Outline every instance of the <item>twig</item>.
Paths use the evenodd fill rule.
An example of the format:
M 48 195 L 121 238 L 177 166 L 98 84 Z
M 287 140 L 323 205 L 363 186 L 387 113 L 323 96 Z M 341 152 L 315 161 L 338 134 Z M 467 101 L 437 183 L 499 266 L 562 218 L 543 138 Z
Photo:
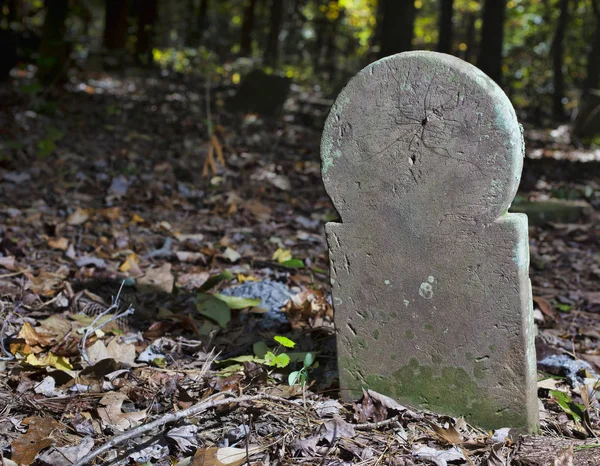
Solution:
M 6 330 L 13 313 L 10 311 L 8 311 L 2 325 L 0 332 L 0 348 L 2 352 L 5 356 L 0 357 L 0 360 L 5 360 L 3 361 L 12 360 L 16 357 L 8 351 L 5 346 L 4 341 L 6 334 Z
M 81 341 L 79 347 L 82 358 L 88 365 L 92 365 L 87 354 L 86 347 L 87 338 L 108 323 L 133 314 L 135 310 L 131 305 L 123 312 L 119 313 L 119 307 L 120 297 L 125 281 L 123 281 L 116 296 L 113 300 L 113 303 L 105 310 L 98 315 L 87 328 Z M 100 320 L 112 311 L 116 311 L 114 315 L 105 321 L 97 325 Z
M 151 430 L 176 421 L 199 414 L 204 411 L 221 406 L 229 404 L 239 404 L 249 402 L 255 402 L 266 400 L 287 404 L 299 409 L 305 409 L 290 400 L 272 395 L 264 394 L 255 395 L 251 396 L 247 395 L 235 398 L 219 399 L 214 399 L 218 396 L 234 396 L 230 393 L 223 392 L 214 395 L 208 399 L 194 405 L 187 409 L 165 415 L 151 422 L 129 430 L 120 435 L 115 437 L 100 447 L 94 450 L 71 466 L 82 466 L 90 464 L 95 458 L 107 451 L 113 449 L 124 442 L 135 438 Z
M 353 426 L 355 430 L 370 430 L 379 429 L 385 427 L 398 421 L 399 416 L 395 416 L 391 418 L 386 420 L 373 423 L 367 423 L 355 425 Z

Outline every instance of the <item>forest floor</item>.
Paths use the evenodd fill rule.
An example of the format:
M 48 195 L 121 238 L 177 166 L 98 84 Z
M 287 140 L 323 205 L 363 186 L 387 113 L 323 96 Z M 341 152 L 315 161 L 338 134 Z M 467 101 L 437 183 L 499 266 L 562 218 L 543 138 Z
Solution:
M 324 107 L 300 116 L 296 103 L 305 97 L 296 89 L 282 119 L 230 115 L 219 109 L 223 96 L 213 91 L 212 123 L 220 125 L 226 163 L 216 175 L 201 176 L 209 145 L 203 88 L 196 81 L 180 78 L 123 78 L 99 75 L 54 94 L 30 94 L 6 84 L 0 91 L 0 309 L 2 313 L 0 378 L 0 443 L 4 464 L 153 464 L 168 465 L 313 464 L 317 465 L 506 464 L 600 465 L 600 409 L 596 393 L 600 378 L 600 174 L 596 163 L 556 162 L 556 156 L 582 158 L 590 155 L 563 142 L 561 130 L 526 130 L 532 153 L 542 159 L 527 162 L 521 196 L 538 199 L 554 196 L 585 199 L 590 205 L 577 222 L 530 227 L 531 275 L 536 312 L 538 361 L 556 354 L 557 368 L 539 367 L 541 435 L 521 437 L 507 429 L 488 432 L 469 426 L 465 421 L 406 407 L 371 391 L 355 402 L 341 402 L 337 388 L 335 341 L 329 293 L 327 249 L 322 226 L 337 216 L 321 184 L 318 147 Z M 291 370 L 295 379 L 306 377 L 306 384 L 288 384 Z M 116 318 L 115 313 L 135 312 Z

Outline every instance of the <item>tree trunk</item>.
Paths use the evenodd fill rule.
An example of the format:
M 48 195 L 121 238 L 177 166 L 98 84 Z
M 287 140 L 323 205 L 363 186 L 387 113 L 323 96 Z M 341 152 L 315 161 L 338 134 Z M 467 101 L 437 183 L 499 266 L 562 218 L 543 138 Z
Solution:
M 64 39 L 66 28 L 66 21 L 69 9 L 69 0 L 46 0 L 46 14 L 43 29 L 39 56 L 38 76 L 43 83 L 50 83 L 55 81 L 66 71 L 65 66 L 68 60 L 67 45 Z
M 501 85 L 502 77 L 502 56 L 505 12 L 507 0 L 485 0 L 483 8 L 481 36 L 481 40 L 477 65 L 480 69 L 497 83 Z
M 107 49 L 116 51 L 125 49 L 126 45 L 128 28 L 127 20 L 128 4 L 127 0 L 105 0 L 105 25 L 103 43 Z M 147 2 L 139 2 L 144 4 Z
M 198 13 L 196 26 L 197 42 L 197 46 L 201 43 L 205 33 L 207 23 L 206 21 L 208 8 L 209 4 L 209 0 L 201 0 Z
M 600 60 L 597 59 L 600 57 L 600 8 L 598 0 L 592 0 L 592 4 L 596 20 L 594 36 L 590 50 L 587 59 L 587 75 L 585 80 L 582 94 L 585 99 L 591 89 L 598 89 L 600 86 Z
M 242 25 L 240 41 L 240 56 L 250 56 L 252 51 L 252 34 L 254 29 L 255 19 L 255 11 L 257 0 L 247 0 L 246 8 L 244 12 L 244 16 Z
M 600 133 L 600 62 L 598 58 L 600 55 L 600 7 L 597 0 L 592 0 L 592 4 L 596 20 L 594 35 L 587 59 L 587 75 L 583 85 L 576 118 L 573 127 L 573 133 L 576 137 L 581 138 L 592 137 Z
M 329 77 L 335 80 L 335 75 L 337 70 L 336 41 L 338 26 L 341 21 L 343 10 L 339 8 L 339 0 L 331 0 L 330 4 L 334 2 L 339 10 L 338 16 L 332 20 L 328 20 L 326 41 L 325 48 L 325 61 Z
M 553 74 L 553 82 L 554 86 L 553 95 L 553 116 L 559 120 L 564 120 L 565 116 L 564 107 L 562 102 L 565 94 L 565 87 L 563 70 L 564 56 L 564 39 L 569 21 L 569 0 L 559 0 L 559 9 L 560 11 L 558 21 L 555 29 L 551 47 Z
M 453 49 L 452 45 L 453 45 L 453 0 L 440 0 L 439 33 L 437 51 L 444 53 L 451 54 Z
M 158 14 L 158 0 L 146 0 L 142 1 L 138 0 L 136 3 L 137 11 L 137 20 L 136 51 L 136 59 L 141 63 L 145 65 L 151 65 L 153 60 L 152 51 L 152 42 L 154 38 L 154 30 L 156 21 Z
M 271 7 L 270 24 L 264 58 L 267 65 L 273 67 L 277 67 L 279 60 L 279 37 L 282 29 L 284 8 L 284 0 L 272 0 Z
M 380 57 L 384 57 L 405 51 L 411 50 L 413 37 L 414 21 L 416 12 L 414 0 L 379 0 L 383 2 L 382 9 L 382 20 Z
M 473 53 L 475 49 L 476 43 L 476 29 L 475 25 L 476 23 L 476 18 L 475 14 L 471 12 L 467 14 L 467 29 L 465 42 L 466 46 L 466 50 L 464 52 L 463 59 L 470 63 L 473 58 Z

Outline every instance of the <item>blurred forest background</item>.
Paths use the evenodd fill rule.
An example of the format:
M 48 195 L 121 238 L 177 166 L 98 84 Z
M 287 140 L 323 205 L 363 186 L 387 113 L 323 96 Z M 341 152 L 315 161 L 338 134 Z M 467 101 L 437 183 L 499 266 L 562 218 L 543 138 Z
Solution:
M 280 75 L 327 98 L 333 98 L 349 77 L 376 58 L 412 49 L 436 50 L 455 55 L 476 65 L 503 86 L 524 121 L 547 126 L 554 122 L 576 121 L 575 134 L 585 139 L 596 132 L 600 101 L 598 91 L 600 76 L 600 0 L 168 0 L 0 0 L 0 78 L 8 78 L 10 70 L 16 67 L 16 74 L 34 79 L 21 80 L 21 90 L 28 93 L 42 92 L 48 85 L 80 79 L 81 72 L 120 69 L 133 73 L 141 67 L 155 67 L 166 73 L 200 75 L 221 86 L 236 86 L 251 69 L 262 68 L 266 74 Z M 271 91 L 268 83 L 262 91 Z

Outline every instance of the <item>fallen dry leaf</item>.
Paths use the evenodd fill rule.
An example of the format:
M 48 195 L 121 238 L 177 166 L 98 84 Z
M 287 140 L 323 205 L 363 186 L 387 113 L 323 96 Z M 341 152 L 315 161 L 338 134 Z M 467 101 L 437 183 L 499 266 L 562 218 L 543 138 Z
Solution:
M 74 226 L 80 225 L 86 222 L 90 217 L 90 211 L 82 208 L 78 207 L 75 211 L 68 216 L 67 221 L 68 224 Z
M 173 290 L 175 279 L 171 271 L 171 263 L 166 263 L 161 266 L 156 268 L 147 270 L 144 276 L 138 279 L 137 283 L 140 289 L 146 288 L 155 291 L 159 290 L 170 294 Z
M 33 346 L 39 346 L 44 347 L 49 346 L 53 344 L 53 340 L 51 336 L 43 334 L 38 332 L 32 327 L 30 323 L 26 322 L 21 329 L 17 337 L 24 339 L 27 344 Z
M 51 248 L 60 250 L 65 251 L 67 250 L 69 245 L 69 241 L 68 239 L 64 237 L 59 237 L 61 238 L 51 238 L 47 240 L 47 243 Z
M 558 456 L 552 461 L 552 466 L 573 466 L 574 462 L 574 454 L 573 443 L 569 447 L 560 452 Z
M 123 393 L 117 392 L 110 392 L 103 396 L 99 403 L 103 406 L 98 408 L 98 414 L 102 421 L 105 427 L 111 427 L 122 431 L 136 426 L 140 424 L 142 420 L 146 418 L 146 411 L 144 410 L 132 412 L 122 412 L 122 405 L 125 400 L 127 400 L 127 396 Z
M 248 448 L 218 447 L 211 447 L 198 449 L 192 460 L 191 466 L 239 466 L 247 462 L 247 459 L 254 454 L 259 452 L 263 449 L 259 446 L 248 446 Z
M 54 444 L 55 440 L 52 436 L 53 431 L 59 428 L 60 424 L 55 420 L 49 417 L 45 418 L 35 416 L 24 419 L 22 423 L 29 426 L 27 432 L 13 441 L 11 444 L 12 450 L 12 460 L 19 465 L 28 465 L 33 463 L 36 457 L 41 450 Z

